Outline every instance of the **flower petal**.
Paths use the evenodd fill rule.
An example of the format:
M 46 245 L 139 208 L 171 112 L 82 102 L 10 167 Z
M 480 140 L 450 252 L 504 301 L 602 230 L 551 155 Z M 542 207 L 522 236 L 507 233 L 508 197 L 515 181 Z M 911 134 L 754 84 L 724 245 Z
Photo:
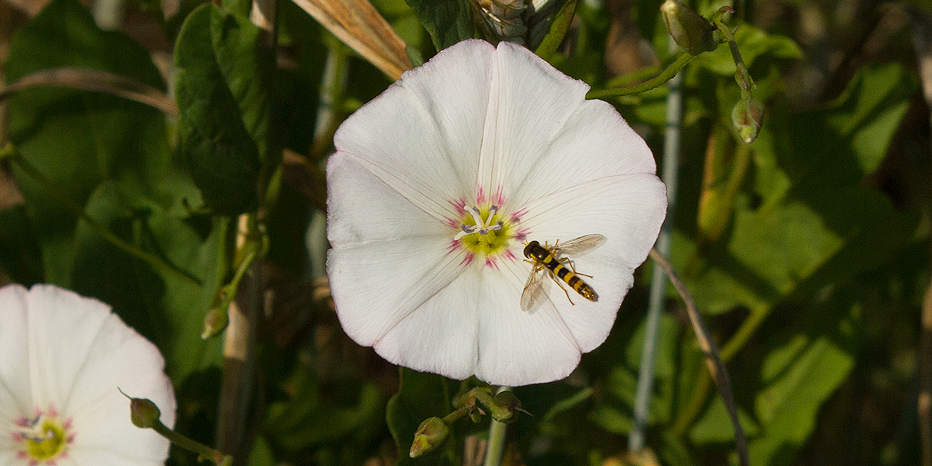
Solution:
M 548 152 L 552 142 L 580 106 L 586 104 L 584 97 L 589 88 L 587 84 L 564 75 L 525 48 L 508 42 L 500 42 L 496 50 L 496 58 L 490 93 L 490 102 L 485 124 L 482 152 L 479 168 L 479 184 L 493 190 L 503 186 L 512 192 L 504 194 L 514 196 L 517 180 L 527 179 L 532 170 L 542 164 L 541 156 Z M 531 184 L 542 180 L 530 179 Z
M 327 268 L 336 311 L 344 331 L 356 342 L 365 346 L 374 346 L 394 327 L 406 317 L 446 288 L 463 270 L 461 263 L 465 255 L 462 251 L 446 254 L 446 248 L 451 240 L 447 238 L 403 238 L 390 243 L 370 243 L 331 249 L 328 255 Z
M 28 336 L 27 348 L 32 392 L 31 409 L 55 408 L 65 420 L 70 420 L 75 440 L 68 450 L 95 449 L 116 452 L 126 461 L 135 459 L 147 464 L 161 464 L 167 456 L 169 442 L 152 431 L 137 428 L 130 423 L 129 401 L 118 392 L 120 388 L 135 396 L 150 399 L 161 408 L 163 424 L 174 425 L 175 403 L 170 382 L 163 370 L 164 361 L 157 348 L 126 325 L 103 303 L 51 285 L 34 285 L 25 297 L 28 308 L 28 319 L 24 334 Z M 3 339 L 0 343 L 5 346 L 16 341 Z M 63 465 L 74 459 L 64 458 Z
M 513 191 L 516 204 L 525 205 L 549 194 L 554 188 L 571 187 L 603 178 L 631 174 L 647 174 L 654 176 L 656 169 L 654 158 L 646 143 L 629 127 L 611 105 L 602 101 L 585 101 L 570 117 L 564 126 L 555 131 L 556 136 L 540 154 L 538 161 L 527 169 L 521 183 Z M 593 202 L 601 202 L 596 192 L 579 199 L 589 199 Z M 514 176 L 520 178 L 520 172 Z
M 549 300 L 532 312 L 522 312 L 519 307 L 519 298 L 530 269 L 524 262 L 503 262 L 499 273 L 483 272 L 479 298 L 479 358 L 475 374 L 479 379 L 494 385 L 517 386 L 551 381 L 565 378 L 579 363 L 581 352 L 564 320 Z
M 85 448 L 70 448 L 68 456 L 61 460 L 56 460 L 56 466 L 86 466 L 90 465 L 97 466 L 164 466 L 164 458 L 160 461 L 150 459 L 142 459 L 134 457 L 127 457 L 123 453 L 95 448 Z
M 26 296 L 29 309 L 28 326 L 30 375 L 32 379 L 33 403 L 42 408 L 52 406 L 60 410 L 64 408 L 63 404 L 71 397 L 75 380 L 87 360 L 90 349 L 101 328 L 110 315 L 110 307 L 97 300 L 82 297 L 71 291 L 49 285 L 34 285 Z
M 31 390 L 30 378 L 26 363 L 28 361 L 27 324 L 28 313 L 26 288 L 19 285 L 8 285 L 0 289 L 0 319 L 3 323 L 0 327 L 0 351 L 3 355 L 0 359 L 0 423 L 8 422 L 19 417 L 32 415 L 34 409 Z
M 327 167 L 328 187 L 328 239 L 333 247 L 380 241 L 386 243 L 399 239 L 417 237 L 451 238 L 454 231 L 451 226 L 435 219 L 407 200 L 397 191 L 357 163 L 356 159 L 338 154 L 331 157 Z
M 438 219 L 459 215 L 446 201 L 462 198 L 474 192 L 475 175 L 488 99 L 489 79 L 493 48 L 490 44 L 478 40 L 442 51 L 426 64 L 414 70 L 404 73 L 401 80 L 351 115 L 341 126 L 333 138 L 337 152 L 330 160 L 349 157 L 399 193 L 411 203 Z
M 469 298 L 478 295 L 479 282 L 476 268 L 471 268 L 410 313 L 373 346 L 377 353 L 390 362 L 417 370 L 441 374 L 450 378 L 465 379 L 475 373 L 478 354 L 478 328 L 477 301 Z
M 601 344 L 609 333 L 617 311 L 625 295 L 633 284 L 633 272 L 646 258 L 655 241 L 665 216 L 666 194 L 664 184 L 653 174 L 635 174 L 604 178 L 553 193 L 532 204 L 523 226 L 529 229 L 532 239 L 553 243 L 557 240 L 567 241 L 587 234 L 602 234 L 607 240 L 596 249 L 586 253 L 568 256 L 572 260 L 577 271 L 592 277 L 581 277 L 594 288 L 600 300 L 595 303 L 573 296 L 576 306 L 571 305 L 553 283 L 549 295 L 552 302 L 559 309 L 581 350 L 586 353 Z
M 154 462 L 164 461 L 168 451 L 168 442 L 150 430 L 140 429 L 132 425 L 129 416 L 129 402 L 120 390 L 132 397 L 150 399 L 160 410 L 162 423 L 170 427 L 174 425 L 176 406 L 170 381 L 164 372 L 164 360 L 156 347 L 127 326 L 113 313 L 107 318 L 87 354 L 87 359 L 80 373 L 76 376 L 71 397 L 66 408 L 73 421 L 74 430 L 79 433 L 75 445 L 115 452 L 121 456 Z
M 582 184 L 555 191 L 529 204 L 528 213 L 521 226 L 529 230 L 530 239 L 553 243 L 557 240 L 565 241 L 588 234 L 601 234 L 608 239 L 594 254 L 631 269 L 643 263 L 658 234 L 664 219 L 667 204 L 665 186 L 654 174 L 634 174 L 601 178 Z

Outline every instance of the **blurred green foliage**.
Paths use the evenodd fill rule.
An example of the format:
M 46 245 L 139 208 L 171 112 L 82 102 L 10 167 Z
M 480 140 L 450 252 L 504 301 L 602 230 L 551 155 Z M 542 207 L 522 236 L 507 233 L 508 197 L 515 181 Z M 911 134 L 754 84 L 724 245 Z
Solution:
M 153 0 L 128 2 L 126 32 L 100 30 L 88 9 L 73 0 L 52 0 L 39 15 L 17 23 L 3 68 L 7 84 L 41 70 L 65 67 L 114 73 L 165 92 L 171 86 L 180 113 L 173 116 L 129 99 L 62 86 L 25 89 L 8 98 L 8 141 L 15 150 L 8 167 L 24 200 L 0 208 L 0 281 L 54 283 L 103 300 L 162 350 L 178 396 L 178 431 L 209 444 L 213 442 L 223 361 L 221 339 L 200 340 L 202 321 L 236 266 L 236 214 L 247 213 L 264 225 L 270 249 L 261 266 L 273 302 L 256 329 L 256 360 L 243 465 L 461 464 L 487 435 L 487 425 L 461 421 L 446 448 L 414 461 L 406 457 L 415 430 L 424 418 L 448 414 L 461 383 L 393 367 L 343 335 L 320 279 L 324 256 L 307 246 L 321 230 L 323 179 L 320 169 L 336 124 L 391 83 L 289 1 L 280 4 L 276 44 L 247 18 L 248 2 L 186 3 L 174 14 Z M 879 2 L 797 2 L 736 2 L 735 38 L 767 110 L 758 140 L 746 146 L 731 127 L 731 108 L 740 96 L 728 46 L 697 56 L 684 70 L 682 140 L 671 258 L 706 317 L 730 370 L 754 465 L 905 465 L 919 462 L 919 435 L 915 409 L 922 297 L 929 279 L 929 111 L 922 99 L 905 8 L 882 7 Z M 511 426 L 506 460 L 516 464 L 624 464 L 643 337 L 648 267 L 643 268 L 605 345 L 585 356 L 579 370 L 565 381 L 515 389 L 528 413 Z M 647 445 L 662 464 L 695 465 L 734 463 L 734 434 L 675 293 L 670 289 L 661 326 Z M 657 1 L 553 2 L 553 13 L 535 18 L 552 34 L 542 39 L 551 63 L 599 90 L 656 75 L 671 56 Z M 379 0 L 373 2 L 410 47 L 423 56 L 477 34 L 473 7 L 465 0 Z M 666 87 L 612 101 L 659 155 L 665 130 Z M 615 77 L 619 53 L 640 57 L 642 70 Z M 194 455 L 173 450 L 169 465 L 195 465 Z M 702 0 L 691 5 L 706 16 L 726 3 Z M 165 75 L 155 65 L 170 53 L 174 67 Z M 99 226 L 117 236 L 131 251 L 102 236 Z M 575 8 L 573 21 L 549 23 Z M 622 32 L 637 39 L 629 44 L 615 40 Z M 148 25 L 149 37 L 133 30 Z

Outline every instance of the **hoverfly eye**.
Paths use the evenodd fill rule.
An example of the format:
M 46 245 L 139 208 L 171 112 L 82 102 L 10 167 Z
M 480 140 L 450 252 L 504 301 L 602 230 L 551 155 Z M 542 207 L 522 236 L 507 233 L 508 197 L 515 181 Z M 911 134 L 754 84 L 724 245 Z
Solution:
M 539 246 L 539 242 L 535 240 L 527 244 L 525 248 L 523 253 L 527 258 L 531 258 L 532 256 L 532 250 Z

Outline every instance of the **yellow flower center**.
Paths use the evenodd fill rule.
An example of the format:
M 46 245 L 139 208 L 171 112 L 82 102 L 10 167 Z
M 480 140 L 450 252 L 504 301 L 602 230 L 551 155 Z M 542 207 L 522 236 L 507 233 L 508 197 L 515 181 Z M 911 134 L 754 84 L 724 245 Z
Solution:
M 508 245 L 508 240 L 513 237 L 514 226 L 508 216 L 500 214 L 498 206 L 492 205 L 484 208 L 472 207 L 466 208 L 461 218 L 462 222 L 461 230 L 454 239 L 461 240 L 464 247 L 474 253 L 489 256 L 495 256 L 504 251 Z
M 24 419 L 17 423 L 16 435 L 21 442 L 20 455 L 30 460 L 30 464 L 44 463 L 53 464 L 55 459 L 62 456 L 71 440 L 69 433 L 69 423 L 63 423 L 55 416 L 40 415 L 33 419 Z

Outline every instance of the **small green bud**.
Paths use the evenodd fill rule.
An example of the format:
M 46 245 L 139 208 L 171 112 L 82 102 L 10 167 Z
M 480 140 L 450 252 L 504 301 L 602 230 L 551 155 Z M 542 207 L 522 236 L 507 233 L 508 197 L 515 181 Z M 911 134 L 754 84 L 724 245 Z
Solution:
M 696 55 L 716 49 L 719 43 L 714 34 L 716 28 L 712 23 L 678 0 L 666 0 L 661 6 L 661 11 L 664 22 L 669 33 L 676 43 L 685 51 L 691 55 Z
M 214 337 L 223 331 L 229 325 L 228 306 L 221 305 L 210 309 L 205 317 L 202 329 L 201 338 L 205 340 Z
M 763 123 L 764 108 L 762 103 L 758 101 L 748 94 L 736 103 L 732 110 L 732 122 L 739 135 L 743 141 L 749 144 L 755 140 Z
M 131 420 L 134 425 L 140 428 L 151 428 L 159 423 L 160 411 L 158 407 L 151 401 L 147 399 L 131 398 Z
M 416 458 L 424 454 L 434 450 L 442 445 L 449 435 L 450 430 L 446 423 L 440 418 L 436 417 L 431 417 L 422 422 L 415 433 L 414 440 L 408 455 L 412 458 Z
M 516 421 L 521 407 L 521 401 L 516 397 L 512 391 L 507 390 L 499 393 L 494 397 L 494 405 L 489 407 L 492 418 L 496 421 L 504 423 L 510 423 Z

